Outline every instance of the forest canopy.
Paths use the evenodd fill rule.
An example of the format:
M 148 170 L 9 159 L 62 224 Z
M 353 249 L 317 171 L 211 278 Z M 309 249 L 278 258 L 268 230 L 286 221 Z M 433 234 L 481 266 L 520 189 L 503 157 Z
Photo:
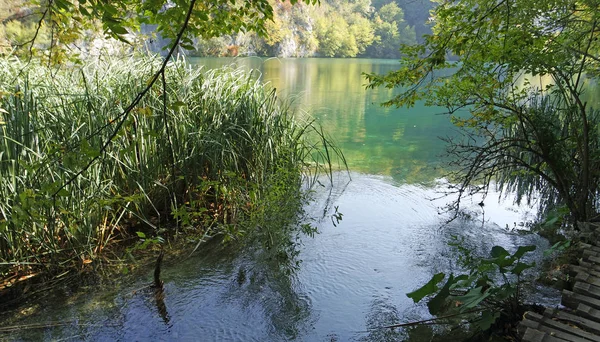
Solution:
M 517 202 L 538 197 L 543 214 L 553 210 L 568 212 L 573 222 L 589 220 L 597 216 L 600 196 L 600 115 L 597 96 L 590 84 L 597 84 L 600 67 L 600 0 L 550 0 L 546 1 L 524 0 L 463 0 L 456 2 L 442 0 L 432 13 L 434 23 L 432 35 L 427 36 L 424 43 L 403 48 L 404 56 L 398 70 L 382 75 L 369 75 L 370 86 L 400 87 L 405 90 L 385 104 L 392 106 L 411 106 L 420 101 L 448 108 L 451 118 L 463 134 L 460 138 L 449 139 L 448 152 L 453 158 L 456 171 L 453 179 L 458 185 L 453 189 L 459 196 L 456 209 L 462 196 L 479 192 L 487 193 L 490 186 L 497 185 L 501 190 L 517 193 Z
M 431 33 L 427 22 L 433 3 L 428 0 L 411 1 L 403 0 L 349 0 L 293 1 L 267 0 L 248 2 L 217 0 L 197 4 L 180 45 L 188 54 L 204 56 L 224 56 L 249 55 L 295 57 L 358 57 L 400 58 L 400 45 L 416 43 L 424 33 Z M 54 59 L 60 62 L 66 52 L 70 55 L 89 53 L 107 46 L 105 37 L 126 42 L 125 47 L 145 46 L 157 53 L 168 47 L 170 39 L 174 38 L 185 14 L 185 1 L 174 1 L 170 7 L 166 1 L 148 1 L 142 2 L 125 0 L 108 2 L 88 1 L 75 2 L 60 0 L 38 2 L 17 0 L 0 0 L 0 53 L 37 53 L 54 49 Z M 109 44 L 113 51 L 118 44 Z

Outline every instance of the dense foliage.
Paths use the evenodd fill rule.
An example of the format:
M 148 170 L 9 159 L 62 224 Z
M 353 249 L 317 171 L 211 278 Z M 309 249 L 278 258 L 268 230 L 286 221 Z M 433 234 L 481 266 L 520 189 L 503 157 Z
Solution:
M 300 189 L 303 179 L 311 184 L 316 173 L 330 168 L 337 151 L 311 123 L 298 123 L 287 108 L 280 105 L 274 92 L 244 71 L 227 69 L 206 71 L 186 67 L 183 61 L 168 64 L 164 75 L 169 82 L 165 88 L 155 85 L 120 126 L 118 124 L 124 108 L 146 87 L 146 79 L 160 68 L 161 60 L 137 57 L 124 60 L 113 58 L 86 64 L 80 71 L 48 69 L 33 61 L 27 64 L 16 59 L 0 59 L 0 276 L 32 274 L 42 270 L 72 269 L 98 260 L 104 247 L 137 233 L 146 242 L 159 242 L 158 237 L 177 237 L 180 233 L 199 242 L 218 233 L 230 240 L 257 233 L 268 250 L 288 240 L 273 237 L 287 231 L 286 224 L 293 220 L 302 202 Z M 270 208 L 276 208 L 282 215 L 275 215 Z
M 463 246 L 463 242 L 456 239 L 449 244 L 457 249 L 458 257 L 458 266 L 465 270 L 459 274 L 451 274 L 447 276 L 443 273 L 435 274 L 430 281 L 420 288 L 406 295 L 416 303 L 426 298 L 429 311 L 433 316 L 442 314 L 446 317 L 467 316 L 471 324 L 470 329 L 473 336 L 470 341 L 489 340 L 490 329 L 495 326 L 506 335 L 514 334 L 516 324 L 521 320 L 526 308 L 522 297 L 522 288 L 527 270 L 535 266 L 535 262 L 525 262 L 526 254 L 536 249 L 535 245 L 521 246 L 512 254 L 500 246 L 494 246 L 487 258 L 479 258 L 470 250 Z M 443 286 L 437 286 L 446 280 Z
M 351 57 L 362 56 L 396 58 L 400 56 L 399 46 L 415 43 L 418 35 L 428 31 L 426 23 L 432 3 L 428 0 L 409 4 L 401 1 L 337 0 L 310 1 L 300 2 L 295 1 L 265 0 L 257 2 L 233 2 L 223 0 L 207 2 L 195 5 L 190 22 L 179 45 L 194 55 L 229 56 L 235 55 Z M 0 53 L 10 53 L 14 48 L 20 55 L 28 55 L 33 52 L 43 55 L 51 47 L 53 52 L 47 55 L 55 62 L 62 62 L 67 58 L 82 54 L 99 54 L 104 49 L 114 50 L 118 44 L 110 44 L 101 34 L 138 46 L 146 46 L 159 53 L 177 34 L 189 4 L 184 1 L 174 2 L 169 6 L 163 1 L 138 2 L 134 1 L 103 2 L 87 1 L 45 1 L 38 5 L 33 2 L 18 0 L 11 1 L 3 0 L 0 4 Z M 405 14 L 410 14 L 410 20 L 406 20 Z
M 452 209 L 458 209 L 462 197 L 478 192 L 485 192 L 495 184 L 502 190 L 518 192 L 517 200 L 539 198 L 542 211 L 563 206 L 568 208 L 572 221 L 586 221 L 596 215 L 600 198 L 600 142 L 597 94 L 585 94 L 585 89 L 598 89 L 587 85 L 596 83 L 600 68 L 600 46 L 599 37 L 600 2 L 596 0 L 541 1 L 519 0 L 466 0 L 458 2 L 440 1 L 433 14 L 435 25 L 423 44 L 403 48 L 405 55 L 399 70 L 383 75 L 369 75 L 371 86 L 404 87 L 405 91 L 389 101 L 386 105 L 411 106 L 418 100 L 447 107 L 456 125 L 463 133 L 462 138 L 449 140 L 449 153 L 454 156 L 456 173 L 450 176 L 458 185 L 452 189 L 459 197 Z
M 387 58 L 396 58 L 400 56 L 399 47 L 403 44 L 411 44 L 416 42 L 415 25 L 425 26 L 426 17 L 421 16 L 414 19 L 415 23 L 408 23 L 404 18 L 404 11 L 394 0 L 376 5 L 369 0 L 353 1 L 324 0 L 317 6 L 302 4 L 292 6 L 288 1 L 270 0 L 274 10 L 273 21 L 266 24 L 266 37 L 261 37 L 253 33 L 242 33 L 231 36 L 223 36 L 209 40 L 199 40 L 197 44 L 198 51 L 193 53 L 204 55 L 254 55 L 297 57 L 319 56 L 330 57 L 350 57 L 363 56 Z
M 207 1 L 185 0 L 167 1 L 163 0 L 147 1 L 135 1 L 129 0 L 107 1 L 86 0 L 80 1 L 61 0 L 25 1 L 18 0 L 14 2 L 3 1 L 3 28 L 15 21 L 26 22 L 25 31 L 21 30 L 19 34 L 4 34 L 2 40 L 10 39 L 10 46 L 4 48 L 4 53 L 14 48 L 26 50 L 28 55 L 44 55 L 53 62 L 61 62 L 65 59 L 74 57 L 85 39 L 91 33 L 102 31 L 106 37 L 129 43 L 133 41 L 143 25 L 152 25 L 153 35 L 176 43 L 183 48 L 192 48 L 193 39 L 200 37 L 208 39 L 238 32 L 255 32 L 263 37 L 266 33 L 265 24 L 273 19 L 273 9 L 268 0 L 246 1 L 215 0 Z M 316 0 L 304 0 L 309 3 L 316 3 Z M 294 4 L 298 0 L 290 0 L 290 4 Z

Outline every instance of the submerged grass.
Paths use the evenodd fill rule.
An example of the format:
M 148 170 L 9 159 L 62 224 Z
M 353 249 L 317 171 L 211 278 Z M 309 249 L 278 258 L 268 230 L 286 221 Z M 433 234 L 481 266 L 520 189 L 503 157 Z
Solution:
M 161 237 L 193 236 L 198 240 L 221 233 L 227 240 L 253 234 L 262 238 L 266 248 L 276 245 L 272 225 L 265 223 L 277 216 L 277 212 L 293 215 L 285 206 L 299 208 L 303 182 L 312 186 L 320 173 L 332 174 L 334 163 L 346 164 L 341 153 L 312 122 L 298 122 L 289 108 L 281 105 L 274 91 L 243 70 L 228 68 L 210 70 L 192 69 L 182 61 L 170 63 L 165 72 L 165 87 L 158 83 L 146 95 L 120 128 L 116 125 L 125 109 L 145 86 L 151 75 L 160 68 L 160 59 L 137 57 L 125 59 L 107 59 L 95 61 L 76 70 L 57 70 L 12 59 L 0 59 L 0 276 L 7 280 L 0 283 L 0 290 L 35 274 L 57 274 L 101 260 L 102 251 L 113 242 L 131 238 L 145 240 L 144 246 L 163 241 Z M 79 174 L 93 158 L 99 158 L 84 172 Z M 111 140 L 102 154 L 102 146 Z

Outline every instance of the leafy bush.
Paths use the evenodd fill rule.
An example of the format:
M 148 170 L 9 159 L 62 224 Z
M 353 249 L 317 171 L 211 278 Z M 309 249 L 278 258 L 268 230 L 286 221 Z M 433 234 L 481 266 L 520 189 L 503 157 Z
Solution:
M 264 200 L 273 189 L 299 194 L 302 180 L 312 185 L 318 172 L 332 172 L 333 156 L 338 152 L 311 122 L 299 123 L 289 109 L 279 104 L 275 91 L 264 86 L 249 73 L 229 68 L 208 71 L 190 68 L 181 60 L 167 66 L 164 86 L 155 85 L 128 117 L 125 108 L 138 96 L 160 64 L 158 59 L 133 57 L 125 60 L 110 58 L 85 65 L 81 70 L 46 68 L 33 61 L 29 64 L 13 59 L 0 61 L 0 275 L 9 272 L 28 272 L 86 264 L 93 260 L 113 241 L 141 231 L 148 240 L 157 235 L 174 236 L 185 231 L 188 236 L 204 237 L 224 233 L 228 239 L 236 239 L 262 227 L 256 218 L 261 206 L 280 206 Z M 275 175 L 288 174 L 283 185 Z M 254 222 L 254 227 L 244 228 L 242 222 Z
M 522 276 L 524 271 L 532 267 L 536 264 L 523 262 L 524 255 L 537 249 L 534 245 L 521 246 L 512 254 L 500 246 L 493 246 L 489 258 L 479 259 L 460 243 L 456 241 L 450 244 L 459 251 L 459 264 L 467 269 L 466 273 L 458 275 L 450 274 L 447 278 L 444 273 L 435 274 L 429 282 L 420 288 L 406 295 L 416 303 L 429 296 L 427 305 L 431 314 L 436 315 L 444 313 L 462 313 L 475 315 L 474 326 L 478 331 L 486 331 L 501 317 L 505 320 L 512 320 L 521 318 L 520 312 L 523 308 L 521 297 Z M 445 284 L 440 289 L 438 285 L 446 278 Z

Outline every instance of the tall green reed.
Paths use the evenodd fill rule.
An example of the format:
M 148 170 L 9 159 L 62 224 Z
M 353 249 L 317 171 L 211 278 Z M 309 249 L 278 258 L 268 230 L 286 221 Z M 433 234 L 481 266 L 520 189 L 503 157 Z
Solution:
M 266 193 L 282 186 L 276 175 L 285 175 L 287 191 L 299 191 L 303 181 L 311 187 L 322 172 L 332 177 L 334 163 L 346 164 L 342 154 L 313 122 L 299 122 L 289 107 L 281 105 L 274 91 L 243 70 L 228 68 L 212 70 L 191 69 L 182 61 L 172 62 L 165 71 L 166 89 L 158 84 L 151 89 L 117 132 L 116 124 L 126 107 L 146 85 L 147 79 L 160 68 L 160 60 L 138 57 L 101 59 L 77 69 L 49 69 L 35 63 L 26 64 L 14 59 L 0 61 L 0 273 L 25 265 L 41 265 L 46 268 L 67 267 L 88 262 L 116 237 L 121 238 L 140 228 L 155 234 L 175 234 L 183 230 L 204 236 L 219 233 L 234 238 L 245 234 L 241 220 L 258 217 L 254 212 L 264 210 L 264 201 L 274 197 Z M 101 156 L 101 146 L 114 135 L 112 142 Z M 85 172 L 78 174 L 93 158 L 98 158 Z

